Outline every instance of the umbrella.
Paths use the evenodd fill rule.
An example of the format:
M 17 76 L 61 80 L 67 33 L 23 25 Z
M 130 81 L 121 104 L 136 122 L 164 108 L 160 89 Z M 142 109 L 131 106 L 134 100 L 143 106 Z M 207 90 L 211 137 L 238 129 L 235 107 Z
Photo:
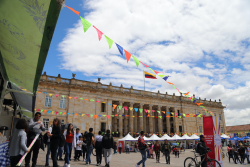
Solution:
M 77 128 L 77 126 L 75 124 L 69 123 L 62 125 L 62 128 L 67 129 L 69 125 L 70 124 L 74 125 L 73 126 L 73 128 Z

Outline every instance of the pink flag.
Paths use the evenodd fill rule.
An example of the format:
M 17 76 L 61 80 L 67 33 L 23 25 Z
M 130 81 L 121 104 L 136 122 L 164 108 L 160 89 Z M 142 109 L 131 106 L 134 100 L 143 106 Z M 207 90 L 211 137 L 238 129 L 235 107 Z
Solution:
M 60 94 L 56 94 L 56 97 L 60 96 L 58 95 Z
M 98 34 L 99 42 L 101 40 L 103 33 L 93 25 L 93 26 L 96 30 Z
M 124 106 L 124 109 L 127 110 L 129 108 L 126 106 Z
M 77 97 L 74 97 L 74 99 L 77 99 Z
M 58 113 L 58 111 L 56 111 L 56 116 Z
M 107 116 L 108 120 L 110 116 L 108 114 Z
M 145 109 L 144 110 L 147 114 L 148 111 Z

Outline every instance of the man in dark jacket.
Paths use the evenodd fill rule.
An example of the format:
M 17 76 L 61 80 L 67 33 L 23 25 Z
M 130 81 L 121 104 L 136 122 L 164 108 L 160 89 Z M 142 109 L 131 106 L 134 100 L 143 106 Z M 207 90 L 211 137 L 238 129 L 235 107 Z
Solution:
M 110 167 L 110 163 L 112 155 L 113 139 L 112 135 L 110 134 L 110 130 L 108 130 L 107 129 L 106 134 L 102 139 L 102 143 L 104 150 L 105 163 L 106 163 L 105 167 Z M 108 159 L 107 157 L 108 155 Z
M 144 140 L 144 131 L 141 131 L 140 135 L 141 133 L 141 135 L 138 139 L 139 149 L 142 156 L 142 160 L 135 165 L 137 167 L 139 167 L 140 164 L 142 164 L 142 167 L 145 167 L 145 162 L 147 159 L 146 152 L 146 148 L 148 148 L 148 146 Z
M 165 140 L 165 142 L 162 146 L 162 152 L 165 154 L 166 164 L 170 164 L 170 159 L 171 147 L 167 140 Z
M 205 139 L 204 135 L 200 135 L 200 141 L 197 146 L 197 151 L 201 156 L 201 161 L 205 158 L 206 154 L 208 151 L 209 150 L 211 150 L 206 146 L 205 141 Z M 202 162 L 201 166 L 203 167 L 207 167 L 207 163 L 206 159 Z

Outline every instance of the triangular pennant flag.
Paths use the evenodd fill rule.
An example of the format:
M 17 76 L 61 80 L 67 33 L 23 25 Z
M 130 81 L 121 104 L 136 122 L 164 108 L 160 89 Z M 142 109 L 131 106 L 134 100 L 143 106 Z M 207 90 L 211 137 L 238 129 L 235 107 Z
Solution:
M 156 74 L 160 73 L 162 73 L 155 70 L 153 70 Z
M 42 113 L 44 110 L 41 110 Z
M 116 45 L 121 55 L 123 56 L 123 49 L 120 45 L 116 43 Z
M 148 112 L 147 109 L 145 109 L 143 110 L 147 113 Z
M 92 114 L 90 114 L 91 119 L 94 115 Z
M 56 94 L 56 97 L 60 96 L 58 95 L 60 94 Z
M 167 75 L 161 75 L 163 74 L 157 76 L 160 76 L 162 78 Z
M 78 98 L 82 100 L 84 99 L 82 98 Z
M 136 59 L 136 57 L 132 55 L 133 58 L 135 62 L 137 67 L 139 66 L 139 61 L 137 57 Z
M 131 57 L 131 55 L 128 51 L 127 52 L 124 48 L 125 56 L 126 54 L 127 64 L 130 59 Z
M 90 28 L 92 24 L 90 23 L 86 20 L 80 16 L 83 26 L 84 32 L 85 32 Z
M 74 99 L 77 99 L 77 97 L 74 97 Z
M 111 115 L 113 117 L 116 115 Z
M 94 115 L 94 119 L 96 119 L 98 116 L 99 115 Z M 92 118 L 92 117 L 91 116 L 91 118 Z
M 148 113 L 150 113 L 150 110 L 148 110 Z
M 108 120 L 110 116 L 108 114 L 107 116 Z
M 164 80 L 167 81 L 168 77 L 169 76 L 167 76 L 163 77 Z
M 118 105 L 113 104 L 113 105 L 114 110 L 117 106 Z
M 124 109 L 127 110 L 129 108 L 126 106 L 124 106 Z
M 99 42 L 101 40 L 103 33 L 93 25 L 93 26 L 96 30 L 98 35 Z
M 114 115 L 117 116 L 118 116 L 118 114 Z
M 75 113 L 76 117 L 78 114 L 79 113 Z
M 63 112 L 63 115 L 67 114 L 65 113 L 67 112 Z
M 172 85 L 174 85 L 174 84 L 170 82 L 166 82 Z
M 103 115 L 103 117 L 106 117 L 106 115 Z
M 71 10 L 78 15 L 79 15 L 80 12 L 77 11 L 72 8 L 65 5 L 65 7 L 69 8 Z
M 142 113 L 143 109 L 139 108 L 141 109 L 139 109 L 140 113 Z
M 69 115 L 71 113 L 66 113 Z
M 133 107 L 129 107 L 129 108 L 132 112 L 133 108 Z
M 119 105 L 118 107 L 120 111 L 122 108 L 123 107 Z
M 138 108 L 134 108 L 134 109 L 137 113 L 138 109 Z
M 153 112 L 155 112 L 155 110 L 150 110 Z
M 162 119 L 162 116 L 157 116 L 161 119 Z
M 56 111 L 56 115 L 60 112 Z
M 38 91 L 39 94 L 42 92 Z
M 150 66 L 146 65 L 140 61 L 141 65 L 142 64 L 147 68 Z
M 72 97 L 69 97 L 69 99 L 72 99 Z
M 98 102 L 100 103 L 100 101 L 95 101 Z
M 96 100 L 90 99 L 90 101 L 94 101 Z
M 44 110 L 45 115 L 47 111 L 48 110 Z
M 109 45 L 109 49 L 111 49 L 113 42 L 114 41 L 105 35 L 105 37 Z
M 49 114 L 51 111 L 48 111 Z
M 49 94 L 49 96 L 52 96 L 54 94 Z
M 53 115 L 55 111 L 52 111 L 52 113 Z
M 88 118 L 90 114 L 86 114 L 87 116 Z
M 103 115 L 98 115 L 100 117 Z
M 83 117 L 85 114 L 82 114 Z

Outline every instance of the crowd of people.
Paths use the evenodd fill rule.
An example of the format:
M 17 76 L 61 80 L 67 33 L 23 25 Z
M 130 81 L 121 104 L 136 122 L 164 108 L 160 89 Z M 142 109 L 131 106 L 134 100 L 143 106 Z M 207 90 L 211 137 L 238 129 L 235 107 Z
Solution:
M 230 160 L 231 158 L 235 164 L 239 163 L 243 164 L 247 164 L 245 162 L 246 159 L 247 161 L 247 163 L 250 164 L 249 157 L 249 150 L 250 152 L 249 142 L 243 143 L 245 142 L 237 142 L 236 145 L 228 144 L 227 149 L 228 153 L 229 163 L 231 163 Z

